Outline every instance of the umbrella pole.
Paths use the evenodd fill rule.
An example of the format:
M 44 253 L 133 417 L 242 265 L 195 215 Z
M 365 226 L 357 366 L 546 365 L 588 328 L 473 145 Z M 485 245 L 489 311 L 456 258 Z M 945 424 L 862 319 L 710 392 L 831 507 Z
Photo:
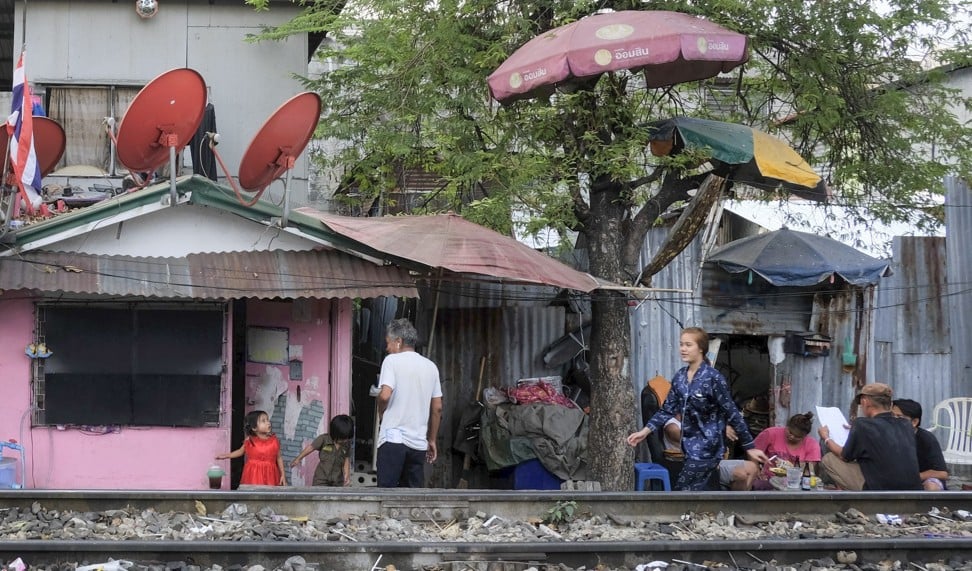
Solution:
M 439 299 L 441 291 L 442 281 L 442 270 L 440 267 L 439 272 L 439 277 L 437 281 L 433 313 L 428 342 L 428 348 L 427 357 L 431 359 L 432 356 L 435 328 L 437 321 L 437 315 L 439 307 Z

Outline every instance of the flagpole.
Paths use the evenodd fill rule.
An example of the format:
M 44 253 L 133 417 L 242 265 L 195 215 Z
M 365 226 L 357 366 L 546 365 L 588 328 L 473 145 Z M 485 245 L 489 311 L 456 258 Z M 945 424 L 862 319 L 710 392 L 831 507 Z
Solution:
M 2 182 L 0 182 L 0 191 L 8 200 L 6 207 L 4 222 L 0 236 L 4 236 L 12 226 L 12 222 L 16 207 L 16 202 L 19 196 L 17 189 L 13 187 L 8 188 L 6 182 L 10 166 L 9 158 L 10 158 L 9 152 L 5 153 L 2 174 Z M 8 136 L 8 150 L 11 144 L 12 134 Z
M 3 167 L 0 171 L 0 202 L 5 208 L 2 214 L 4 218 L 2 229 L 0 229 L 0 236 L 4 236 L 11 228 L 13 219 L 16 209 L 16 203 L 20 195 L 18 188 L 15 186 L 8 187 L 6 183 L 8 179 L 8 175 L 12 166 L 10 160 L 10 150 L 13 137 L 12 131 L 8 136 L 7 152 L 5 154 L 3 162 Z M 26 25 L 27 0 L 23 0 L 22 25 L 21 34 L 22 54 L 25 41 Z

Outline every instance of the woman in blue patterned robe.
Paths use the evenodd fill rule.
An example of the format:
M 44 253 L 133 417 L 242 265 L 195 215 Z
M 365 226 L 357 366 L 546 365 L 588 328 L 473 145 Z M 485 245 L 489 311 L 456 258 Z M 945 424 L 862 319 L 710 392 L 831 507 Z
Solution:
M 668 395 L 660 410 L 653 415 L 642 429 L 629 435 L 626 442 L 633 448 L 652 432 L 660 430 L 669 419 L 680 413 L 682 425 L 682 448 L 685 455 L 685 463 L 673 489 L 684 491 L 700 491 L 705 489 L 710 477 L 717 470 L 725 451 L 724 435 L 727 423 L 733 428 L 738 436 L 738 444 L 745 450 L 749 459 L 760 464 L 767 461 L 765 453 L 754 447 L 753 438 L 738 408 L 732 398 L 728 384 L 722 374 L 711 365 L 706 355 L 709 343 L 709 336 L 702 328 L 690 327 L 682 331 L 679 346 L 681 360 L 688 364 L 676 372 Z

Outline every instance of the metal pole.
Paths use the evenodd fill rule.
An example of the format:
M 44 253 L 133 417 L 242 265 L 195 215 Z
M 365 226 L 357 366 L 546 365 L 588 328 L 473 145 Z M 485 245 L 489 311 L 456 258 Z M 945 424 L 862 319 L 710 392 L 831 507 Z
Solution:
M 10 153 L 6 152 L 3 161 L 3 168 L 0 172 L 0 194 L 6 196 L 8 201 L 6 205 L 6 210 L 3 228 L 0 232 L 0 236 L 4 235 L 11 228 L 17 195 L 17 191 L 16 187 L 8 187 L 6 184 L 8 172 L 10 165 Z M 12 134 L 8 136 L 8 150 L 10 147 L 10 143 L 13 137 Z
M 292 168 L 288 168 L 286 172 L 284 187 L 283 205 L 281 221 L 281 228 L 284 228 L 288 226 L 290 207 L 290 200 L 289 187 L 292 175 Z
M 170 206 L 176 206 L 178 199 L 176 184 L 176 149 L 174 145 L 170 145 L 169 148 L 170 170 Z

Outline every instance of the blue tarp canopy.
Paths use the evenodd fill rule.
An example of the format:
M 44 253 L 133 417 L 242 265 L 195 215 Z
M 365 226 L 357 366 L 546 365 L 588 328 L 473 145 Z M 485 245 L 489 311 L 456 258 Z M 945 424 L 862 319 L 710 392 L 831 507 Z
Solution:
M 872 257 L 854 248 L 827 237 L 783 228 L 778 230 L 733 241 L 711 252 L 706 261 L 717 263 L 729 273 L 738 273 L 751 270 L 776 286 L 811 286 L 827 280 L 836 274 L 852 285 L 874 285 L 880 278 L 891 274 L 890 262 Z

